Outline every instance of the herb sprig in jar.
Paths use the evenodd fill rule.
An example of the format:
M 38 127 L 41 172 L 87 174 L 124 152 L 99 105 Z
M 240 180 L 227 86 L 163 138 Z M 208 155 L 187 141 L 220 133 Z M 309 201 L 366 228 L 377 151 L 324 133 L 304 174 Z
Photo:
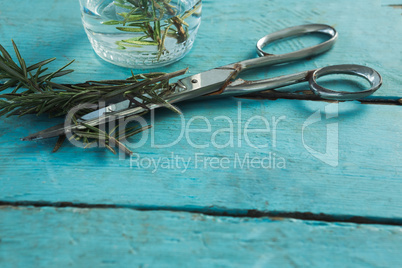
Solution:
M 97 54 L 108 61 L 127 67 L 140 68 L 159 67 L 173 62 L 183 57 L 191 48 L 200 23 L 201 11 L 201 0 L 195 0 L 186 1 L 182 0 L 115 0 L 105 7 L 99 7 L 96 12 L 84 12 L 83 17 L 84 24 L 89 38 Z M 101 24 L 100 26 L 93 22 L 88 14 L 92 14 Z

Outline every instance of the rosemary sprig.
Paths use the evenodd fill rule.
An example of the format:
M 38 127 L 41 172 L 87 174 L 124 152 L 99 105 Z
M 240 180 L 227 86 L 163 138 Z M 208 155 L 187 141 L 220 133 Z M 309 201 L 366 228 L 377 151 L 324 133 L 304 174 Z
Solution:
M 177 43 L 184 43 L 188 38 L 188 24 L 185 20 L 195 13 L 201 7 L 201 2 L 197 3 L 193 9 L 187 11 L 182 14 L 178 14 L 178 12 L 173 5 L 170 4 L 170 0 L 115 0 L 114 5 L 126 11 L 118 13 L 122 20 L 112 20 L 103 22 L 104 25 L 114 25 L 117 30 L 128 33 L 132 33 L 134 37 L 115 42 L 118 49 L 126 49 L 132 47 L 137 48 L 145 46 L 158 46 L 158 61 L 164 52 L 168 52 L 165 46 L 165 41 L 168 36 L 177 39 Z
M 134 105 L 145 107 L 149 104 L 167 104 L 167 108 L 176 109 L 164 100 L 163 96 L 171 93 L 170 79 L 183 74 L 187 71 L 183 70 L 168 74 L 164 73 L 132 74 L 128 79 L 89 81 L 77 84 L 62 84 L 51 81 L 55 78 L 66 75 L 74 71 L 65 69 L 74 61 L 72 61 L 52 73 L 45 66 L 56 59 L 54 58 L 48 59 L 32 65 L 27 66 L 14 42 L 12 41 L 14 51 L 18 60 L 18 65 L 2 45 L 0 45 L 0 80 L 4 80 L 4 84 L 0 86 L 0 93 L 10 88 L 11 92 L 0 94 L 0 116 L 5 116 L 33 114 L 40 115 L 45 113 L 52 117 L 66 115 L 73 108 L 80 104 L 93 104 L 93 109 L 80 110 L 76 117 L 95 110 L 101 99 L 106 104 L 127 99 Z M 73 137 L 84 141 L 88 146 L 94 142 L 98 142 L 115 153 L 113 145 L 127 153 L 132 152 L 124 146 L 121 141 L 148 128 L 134 129 L 126 129 L 121 132 L 116 131 L 118 127 L 109 134 L 96 127 L 83 125 L 87 128 L 75 131 Z M 59 139 L 55 148 L 56 152 L 61 145 L 63 139 Z

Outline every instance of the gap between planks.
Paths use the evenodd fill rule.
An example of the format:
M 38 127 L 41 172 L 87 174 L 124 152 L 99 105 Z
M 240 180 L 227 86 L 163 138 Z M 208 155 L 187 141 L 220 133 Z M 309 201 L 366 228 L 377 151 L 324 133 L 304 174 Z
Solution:
M 157 211 L 180 212 L 203 215 L 221 217 L 246 218 L 269 218 L 272 220 L 293 219 L 311 221 L 331 222 L 346 223 L 350 223 L 370 225 L 374 224 L 379 225 L 402 226 L 402 218 L 368 217 L 345 215 L 331 215 L 323 213 L 316 214 L 309 212 L 293 212 L 267 211 L 240 209 L 228 209 L 216 207 L 169 207 L 147 206 L 137 206 L 117 204 L 90 204 L 84 203 L 62 202 L 28 201 L 0 201 L 0 209 L 4 207 L 40 207 L 69 208 L 94 209 L 129 209 L 139 211 Z
M 303 100 L 314 101 L 335 102 L 341 102 L 336 100 L 327 100 L 322 98 L 308 90 L 297 93 L 289 93 L 281 92 L 273 90 L 266 90 L 268 91 L 258 92 L 240 96 L 236 96 L 237 98 L 254 99 L 258 99 L 275 100 L 280 99 Z M 397 97 L 385 96 L 383 97 L 368 97 L 364 99 L 356 100 L 362 104 L 381 105 L 402 105 L 402 97 Z M 304 94 L 298 94 L 302 92 Z
M 391 7 L 397 9 L 402 9 L 402 4 L 391 4 L 386 6 Z

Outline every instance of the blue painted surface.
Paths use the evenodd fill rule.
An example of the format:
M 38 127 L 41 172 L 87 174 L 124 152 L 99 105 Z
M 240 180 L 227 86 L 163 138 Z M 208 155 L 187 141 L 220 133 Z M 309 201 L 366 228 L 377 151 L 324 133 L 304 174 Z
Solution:
M 114 204 L 135 208 L 171 208 L 181 210 L 241 212 L 247 210 L 324 213 L 335 216 L 340 215 L 392 219 L 400 223 L 402 209 L 401 152 L 402 130 L 400 105 L 364 105 L 354 102 L 336 105 L 324 102 L 280 100 L 248 100 L 226 99 L 204 102 L 180 104 L 185 124 L 191 123 L 191 128 L 207 129 L 209 123 L 212 131 L 188 134 L 172 147 L 161 148 L 181 135 L 181 118 L 166 110 L 156 111 L 153 131 L 145 132 L 148 139 L 140 148 L 133 148 L 140 137 L 129 139 L 129 145 L 141 159 L 166 161 L 166 168 L 146 167 L 146 161 L 136 167 L 136 158 L 122 160 L 103 149 L 89 149 L 85 151 L 68 144 L 55 154 L 50 153 L 55 141 L 21 142 L 19 138 L 64 120 L 34 116 L 0 119 L 0 201 L 67 202 L 87 204 Z M 194 216 L 202 219 L 201 229 L 210 239 L 208 243 L 196 235 L 197 229 L 191 215 L 165 212 L 137 212 L 126 209 L 115 210 L 41 209 L 0 207 L 0 261 L 23 266 L 30 263 L 41 265 L 71 264 L 112 266 L 132 263 L 156 265 L 169 261 L 178 267 L 189 260 L 182 254 L 192 249 L 195 257 L 203 259 L 200 265 L 228 266 L 235 262 L 263 267 L 265 263 L 304 266 L 313 264 L 391 266 L 396 264 L 396 253 L 401 251 L 400 227 L 347 225 L 287 220 L 280 221 Z M 333 64 L 354 63 L 373 67 L 383 75 L 384 85 L 375 95 L 381 97 L 401 97 L 401 64 L 402 22 L 401 9 L 388 6 L 399 2 L 371 1 L 256 1 L 246 5 L 243 0 L 204 1 L 203 20 L 195 46 L 188 56 L 176 64 L 158 70 L 168 72 L 190 67 L 190 74 L 255 56 L 254 44 L 263 35 L 285 27 L 307 23 L 324 23 L 335 26 L 341 37 L 331 52 L 307 61 L 248 73 L 245 78 L 265 78 Z M 10 38 L 15 39 L 27 63 L 54 57 L 60 59 L 54 68 L 76 59 L 73 67 L 76 71 L 66 82 L 80 82 L 90 79 L 122 78 L 129 75 L 130 70 L 114 66 L 99 59 L 92 50 L 81 25 L 78 1 L 33 1 L 2 2 L 0 13 L 0 41 L 7 49 L 11 49 Z M 316 42 L 309 38 L 287 42 L 271 48 L 273 53 L 280 53 Z M 231 124 L 221 116 L 227 116 L 234 124 L 233 146 L 220 147 L 232 139 L 228 132 L 213 133 Z M 249 143 L 243 129 L 259 129 L 264 122 L 262 116 L 269 123 L 269 132 L 249 133 Z M 337 166 L 334 156 L 324 159 L 314 152 L 326 153 L 327 145 L 338 150 Z M 266 160 L 264 168 L 257 162 L 255 166 L 240 166 L 246 157 Z M 174 165 L 177 157 L 191 160 L 187 169 L 182 165 Z M 322 120 L 306 126 L 317 111 L 321 112 Z M 122 228 L 134 233 L 133 238 L 123 238 Z M 216 161 L 226 161 L 230 164 L 215 169 Z M 102 258 L 112 247 L 114 258 Z M 257 238 L 242 240 L 242 235 L 254 234 Z M 190 122 L 195 116 L 204 116 L 207 121 L 199 119 Z M 250 145 L 269 145 L 257 150 Z M 31 227 L 21 231 L 23 221 Z M 139 248 L 130 253 L 131 243 Z M 176 263 L 169 257 L 180 255 Z M 194 162 L 198 153 L 202 162 Z M 208 147 L 195 148 L 192 143 Z M 56 246 L 48 246 L 52 238 Z M 164 255 L 153 263 L 158 254 Z M 376 244 L 381 250 L 374 253 Z M 127 221 L 122 226 L 121 217 Z M 156 138 L 152 144 L 152 132 Z M 253 116 L 261 116 L 253 121 Z
M 0 230 L 4 231 L 0 245 L 0 260 L 4 267 L 50 266 L 64 267 L 73 266 L 86 267 L 90 266 L 103 267 L 261 267 L 304 267 L 308 266 L 323 267 L 398 267 L 400 263 L 400 245 L 402 241 L 402 228 L 376 225 L 359 225 L 342 223 L 325 223 L 284 219 L 246 219 L 207 216 L 184 213 L 158 212 L 143 212 L 121 209 L 104 210 L 100 209 L 74 209 L 34 208 L 22 209 L 5 208 L 0 211 Z M 27 229 L 26 222 L 31 222 Z
M 130 147 L 137 154 L 131 159 L 122 160 L 104 149 L 91 149 L 85 152 L 71 145 L 65 146 L 56 155 L 49 152 L 56 140 L 51 140 L 28 143 L 18 140 L 25 132 L 30 119 L 24 119 L 15 129 L 8 129 L 15 122 L 10 118 L 1 126 L 4 131 L 2 147 L 3 174 L 19 174 L 6 176 L 1 179 L 1 200 L 11 201 L 38 200 L 58 202 L 125 204 L 136 206 L 208 207 L 213 206 L 230 209 L 253 209 L 275 211 L 294 211 L 375 217 L 400 217 L 402 202 L 400 192 L 401 157 L 400 150 L 402 130 L 397 121 L 402 109 L 395 106 L 363 105 L 352 103 L 339 104 L 339 117 L 317 123 L 302 131 L 303 123 L 317 110 L 326 108 L 328 103 L 283 100 L 271 101 L 242 100 L 240 108 L 236 99 L 229 99 L 216 102 L 188 103 L 180 106 L 184 113 L 184 120 L 186 124 L 201 111 L 209 120 L 212 131 L 204 133 L 189 133 L 188 139 L 184 136 L 176 145 L 166 148 L 160 146 L 174 141 L 182 133 L 180 117 L 171 112 L 160 110 L 155 117 L 154 128 L 146 133 L 147 143 L 139 148 L 134 147 L 139 138 L 130 139 Z M 339 141 L 339 166 L 333 167 L 312 156 L 302 143 L 324 153 L 327 143 L 326 123 L 338 123 Z M 233 119 L 235 131 L 234 138 L 234 147 L 216 148 L 212 139 L 213 133 L 230 125 L 223 120 L 213 120 L 219 116 L 227 116 Z M 273 126 L 276 120 L 283 118 L 277 125 L 275 137 L 273 132 L 250 134 L 248 143 L 244 135 L 244 125 L 255 115 L 262 115 Z M 265 160 L 264 167 L 241 165 L 247 156 L 260 158 L 269 157 L 271 153 L 278 162 L 269 168 L 269 161 Z M 149 159 L 157 161 L 166 158 L 175 163 L 176 156 L 191 162 L 187 170 L 182 163 L 166 166 L 149 166 Z M 208 156 L 217 159 L 229 158 L 229 166 L 219 169 L 207 160 Z M 206 122 L 196 119 L 191 128 L 206 129 Z M 34 128 L 38 130 L 51 123 L 44 116 Z M 216 138 L 217 145 L 227 143 L 228 137 L 222 135 Z M 190 143 L 209 146 L 204 149 L 193 148 Z M 269 148 L 255 149 L 250 145 L 264 145 L 269 144 Z M 248 128 L 260 128 L 259 120 Z M 12 159 L 15 154 L 19 155 L 19 162 Z M 154 146 L 152 144 L 152 130 L 155 137 Z M 285 162 L 285 167 L 279 164 L 282 158 Z M 237 135 L 240 128 L 242 135 Z M 242 118 L 238 118 L 239 110 Z

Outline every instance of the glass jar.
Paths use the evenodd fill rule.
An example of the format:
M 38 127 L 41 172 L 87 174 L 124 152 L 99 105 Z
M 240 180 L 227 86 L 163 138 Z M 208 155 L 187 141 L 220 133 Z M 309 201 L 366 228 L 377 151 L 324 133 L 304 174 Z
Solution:
M 202 4 L 201 0 L 80 0 L 84 28 L 95 52 L 104 60 L 120 66 L 138 69 L 161 67 L 172 63 L 181 59 L 189 52 L 193 45 L 201 20 L 201 14 Z

